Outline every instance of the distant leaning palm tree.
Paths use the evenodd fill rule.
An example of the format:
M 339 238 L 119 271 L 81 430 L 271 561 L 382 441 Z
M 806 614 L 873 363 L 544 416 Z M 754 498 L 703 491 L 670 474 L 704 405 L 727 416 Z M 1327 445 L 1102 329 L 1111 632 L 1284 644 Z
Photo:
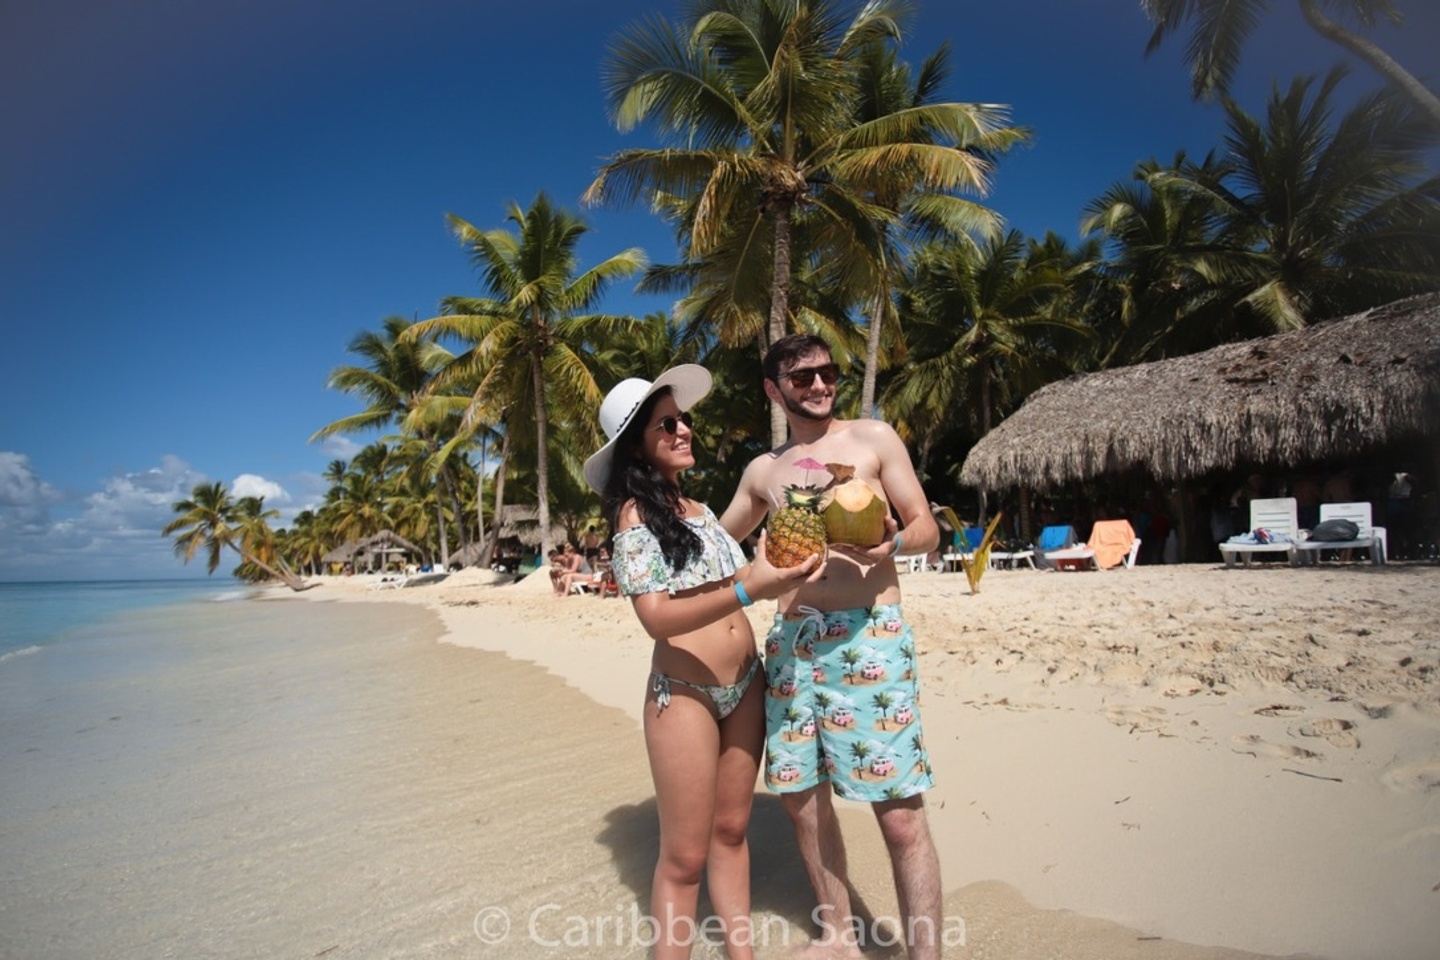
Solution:
M 1145 51 L 1149 54 L 1162 44 L 1166 36 L 1190 21 L 1193 28 L 1185 57 L 1191 68 L 1194 95 L 1198 98 L 1227 90 L 1240 58 L 1241 49 L 1269 4 L 1268 0 L 1141 0 L 1141 8 L 1156 26 Z M 1373 42 L 1346 29 L 1321 11 L 1322 4 L 1336 8 L 1368 29 L 1382 19 L 1398 25 L 1403 17 L 1393 0 L 1298 0 L 1302 14 L 1313 29 L 1368 63 L 1429 118 L 1432 125 L 1440 129 L 1440 98 Z
M 604 393 L 596 379 L 594 353 L 600 346 L 636 327 L 635 319 L 592 312 L 610 282 L 639 273 L 648 262 L 640 248 L 625 249 L 577 276 L 576 244 L 587 229 L 582 220 L 556 207 L 542 192 L 527 211 L 512 203 L 508 219 L 518 230 L 481 230 L 455 215 L 448 218 L 454 232 L 482 272 L 489 297 L 449 297 L 442 301 L 443 315 L 416 323 L 405 330 L 401 340 L 452 336 L 469 347 L 438 371 L 431 388 L 440 391 L 461 383 L 473 385 L 473 397 L 465 416 L 494 424 L 506 415 L 512 430 L 520 413 L 534 418 L 537 510 L 542 552 L 551 550 L 548 445 L 552 412 L 574 425 L 570 443 L 577 448 L 598 446 L 597 411 Z
M 288 570 L 281 560 L 278 569 L 266 561 L 275 559 L 274 536 L 266 521 L 274 512 L 265 512 L 260 498 L 243 498 L 238 502 L 231 497 L 222 482 L 195 485 L 190 498 L 173 503 L 173 511 L 179 515 L 164 528 L 162 536 L 175 536 L 174 551 L 187 564 L 203 548 L 207 553 L 207 571 L 212 575 L 219 566 L 225 547 L 234 550 L 245 564 L 252 564 L 296 591 L 309 589 L 317 585 L 307 583 Z

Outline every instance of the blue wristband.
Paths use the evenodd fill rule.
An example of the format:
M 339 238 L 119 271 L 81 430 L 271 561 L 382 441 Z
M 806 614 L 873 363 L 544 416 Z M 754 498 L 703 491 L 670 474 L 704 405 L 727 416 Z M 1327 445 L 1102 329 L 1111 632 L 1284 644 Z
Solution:
M 733 585 L 737 597 L 742 607 L 747 607 L 753 604 L 753 600 L 748 594 L 743 584 L 737 580 Z
M 899 555 L 902 542 L 902 532 L 897 532 L 893 541 L 895 545 L 891 555 L 893 557 Z

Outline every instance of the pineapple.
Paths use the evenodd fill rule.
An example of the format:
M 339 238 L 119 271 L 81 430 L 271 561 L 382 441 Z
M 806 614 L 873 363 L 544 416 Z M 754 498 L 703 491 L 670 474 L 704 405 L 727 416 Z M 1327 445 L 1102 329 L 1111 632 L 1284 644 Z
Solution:
M 782 568 L 795 566 L 803 562 L 812 554 L 824 555 L 827 541 L 825 520 L 817 510 L 823 489 L 811 486 L 795 485 L 783 487 L 786 506 L 772 514 L 768 527 L 766 551 L 768 559 L 774 566 Z

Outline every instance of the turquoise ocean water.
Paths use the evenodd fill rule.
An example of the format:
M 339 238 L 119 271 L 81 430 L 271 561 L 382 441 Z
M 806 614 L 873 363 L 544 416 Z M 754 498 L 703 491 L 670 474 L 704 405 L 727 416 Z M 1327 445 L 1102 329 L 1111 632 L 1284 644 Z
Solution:
M 229 578 L 152 581 L 107 581 L 0 583 L 0 661 L 39 653 L 48 645 L 64 642 L 66 634 L 79 628 L 102 625 L 120 613 L 198 601 L 224 601 L 242 599 L 252 593 L 251 589 Z

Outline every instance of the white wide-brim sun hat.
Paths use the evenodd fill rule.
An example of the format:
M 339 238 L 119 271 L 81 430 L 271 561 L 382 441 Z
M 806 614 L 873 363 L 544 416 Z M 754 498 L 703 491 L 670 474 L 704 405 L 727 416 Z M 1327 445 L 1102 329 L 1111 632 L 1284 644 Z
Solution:
M 610 470 L 616 442 L 646 400 L 661 389 L 670 388 L 680 411 L 688 410 L 706 396 L 712 387 L 712 377 L 708 370 L 698 364 L 681 364 L 664 371 L 653 381 L 636 378 L 626 379 L 611 389 L 602 402 L 599 413 L 600 424 L 609 440 L 601 449 L 587 459 L 584 465 L 584 476 L 595 492 L 603 492 Z

